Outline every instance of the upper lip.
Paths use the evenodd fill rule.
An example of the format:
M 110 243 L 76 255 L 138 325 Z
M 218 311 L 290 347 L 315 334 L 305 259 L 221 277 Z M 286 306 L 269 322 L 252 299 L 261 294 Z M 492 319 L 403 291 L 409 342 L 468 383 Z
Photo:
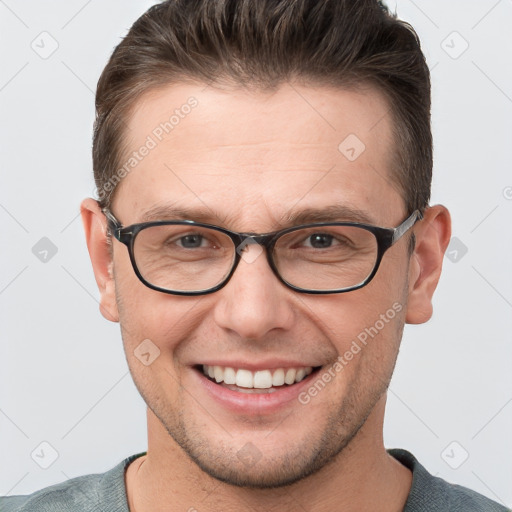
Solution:
M 281 368 L 294 368 L 317 367 L 322 365 L 316 364 L 312 362 L 305 362 L 287 359 L 271 359 L 254 362 L 256 361 L 238 360 L 215 360 L 207 360 L 201 361 L 198 365 L 229 367 L 239 369 L 246 369 L 252 371 L 265 370 L 269 370 Z

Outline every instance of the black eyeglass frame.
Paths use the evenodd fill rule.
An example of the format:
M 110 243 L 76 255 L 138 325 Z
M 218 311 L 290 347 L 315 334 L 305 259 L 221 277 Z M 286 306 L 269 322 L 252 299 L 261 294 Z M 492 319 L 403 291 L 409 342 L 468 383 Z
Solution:
M 396 228 L 387 228 L 362 223 L 346 222 L 325 222 L 299 225 L 273 232 L 261 234 L 236 232 L 214 225 L 188 220 L 171 221 L 172 220 L 137 223 L 125 227 L 120 223 L 109 209 L 103 208 L 103 212 L 106 217 L 109 230 L 117 240 L 127 247 L 134 272 L 142 283 L 151 289 L 169 294 L 187 296 L 205 295 L 218 291 L 226 285 L 234 273 L 242 257 L 238 248 L 245 243 L 244 250 L 247 245 L 256 243 L 265 248 L 267 260 L 275 276 L 287 287 L 297 292 L 311 294 L 326 294 L 343 293 L 359 289 L 367 285 L 373 278 L 377 272 L 385 252 L 399 240 L 415 223 L 423 218 L 423 214 L 417 209 Z M 362 228 L 372 233 L 376 237 L 378 248 L 377 257 L 373 270 L 364 281 L 351 287 L 332 290 L 311 290 L 298 287 L 286 281 L 280 274 L 275 264 L 272 256 L 275 245 L 280 237 L 297 230 L 308 228 L 319 228 L 328 226 L 342 226 Z M 138 268 L 134 254 L 134 244 L 137 234 L 141 231 L 150 227 L 163 225 L 187 225 L 213 229 L 230 237 L 235 246 L 234 259 L 231 270 L 221 283 L 212 288 L 196 291 L 179 291 L 165 289 L 152 284 L 145 280 Z

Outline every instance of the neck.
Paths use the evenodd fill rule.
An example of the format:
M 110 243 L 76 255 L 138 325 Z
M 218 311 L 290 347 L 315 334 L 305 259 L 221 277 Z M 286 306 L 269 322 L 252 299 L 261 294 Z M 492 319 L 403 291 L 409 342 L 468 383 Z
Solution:
M 379 403 L 352 441 L 328 464 L 320 471 L 294 484 L 282 488 L 261 490 L 236 487 L 218 481 L 202 471 L 173 440 L 152 412 L 148 410 L 148 447 L 147 454 L 135 460 L 126 471 L 126 484 L 130 512 L 136 512 L 182 510 L 202 512 L 218 510 L 239 511 L 241 506 L 248 510 L 275 509 L 283 512 L 294 511 L 301 507 L 312 512 L 325 512 L 333 510 L 348 512 L 379 510 L 383 512 L 398 512 L 403 510 L 412 482 L 412 473 L 386 452 L 382 438 L 382 425 L 384 413 L 384 403 Z

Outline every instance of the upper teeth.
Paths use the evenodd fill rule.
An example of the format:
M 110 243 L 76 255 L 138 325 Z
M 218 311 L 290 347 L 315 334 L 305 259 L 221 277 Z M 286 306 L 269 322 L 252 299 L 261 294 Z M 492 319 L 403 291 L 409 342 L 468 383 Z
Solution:
M 246 369 L 235 369 L 231 367 L 227 367 L 203 365 L 203 373 L 213 379 L 218 383 L 223 382 L 226 384 L 247 388 L 253 388 L 266 389 L 275 386 L 281 386 L 285 383 L 289 385 L 299 382 L 312 372 L 312 367 L 285 368 L 281 368 L 269 370 L 261 370 L 253 372 Z

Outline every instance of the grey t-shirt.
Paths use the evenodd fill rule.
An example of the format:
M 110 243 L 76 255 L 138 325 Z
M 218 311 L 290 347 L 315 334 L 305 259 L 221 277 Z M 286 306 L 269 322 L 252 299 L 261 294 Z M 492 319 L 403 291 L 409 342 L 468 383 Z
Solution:
M 128 458 L 106 473 L 82 476 L 46 488 L 26 496 L 13 496 L 0 498 L 0 512 L 129 512 L 124 478 L 125 468 L 142 453 Z M 410 452 L 399 449 L 389 449 L 389 453 L 413 472 L 413 482 L 407 502 L 403 512 L 511 512 L 509 509 L 467 488 L 449 483 L 439 478 L 431 476 Z

